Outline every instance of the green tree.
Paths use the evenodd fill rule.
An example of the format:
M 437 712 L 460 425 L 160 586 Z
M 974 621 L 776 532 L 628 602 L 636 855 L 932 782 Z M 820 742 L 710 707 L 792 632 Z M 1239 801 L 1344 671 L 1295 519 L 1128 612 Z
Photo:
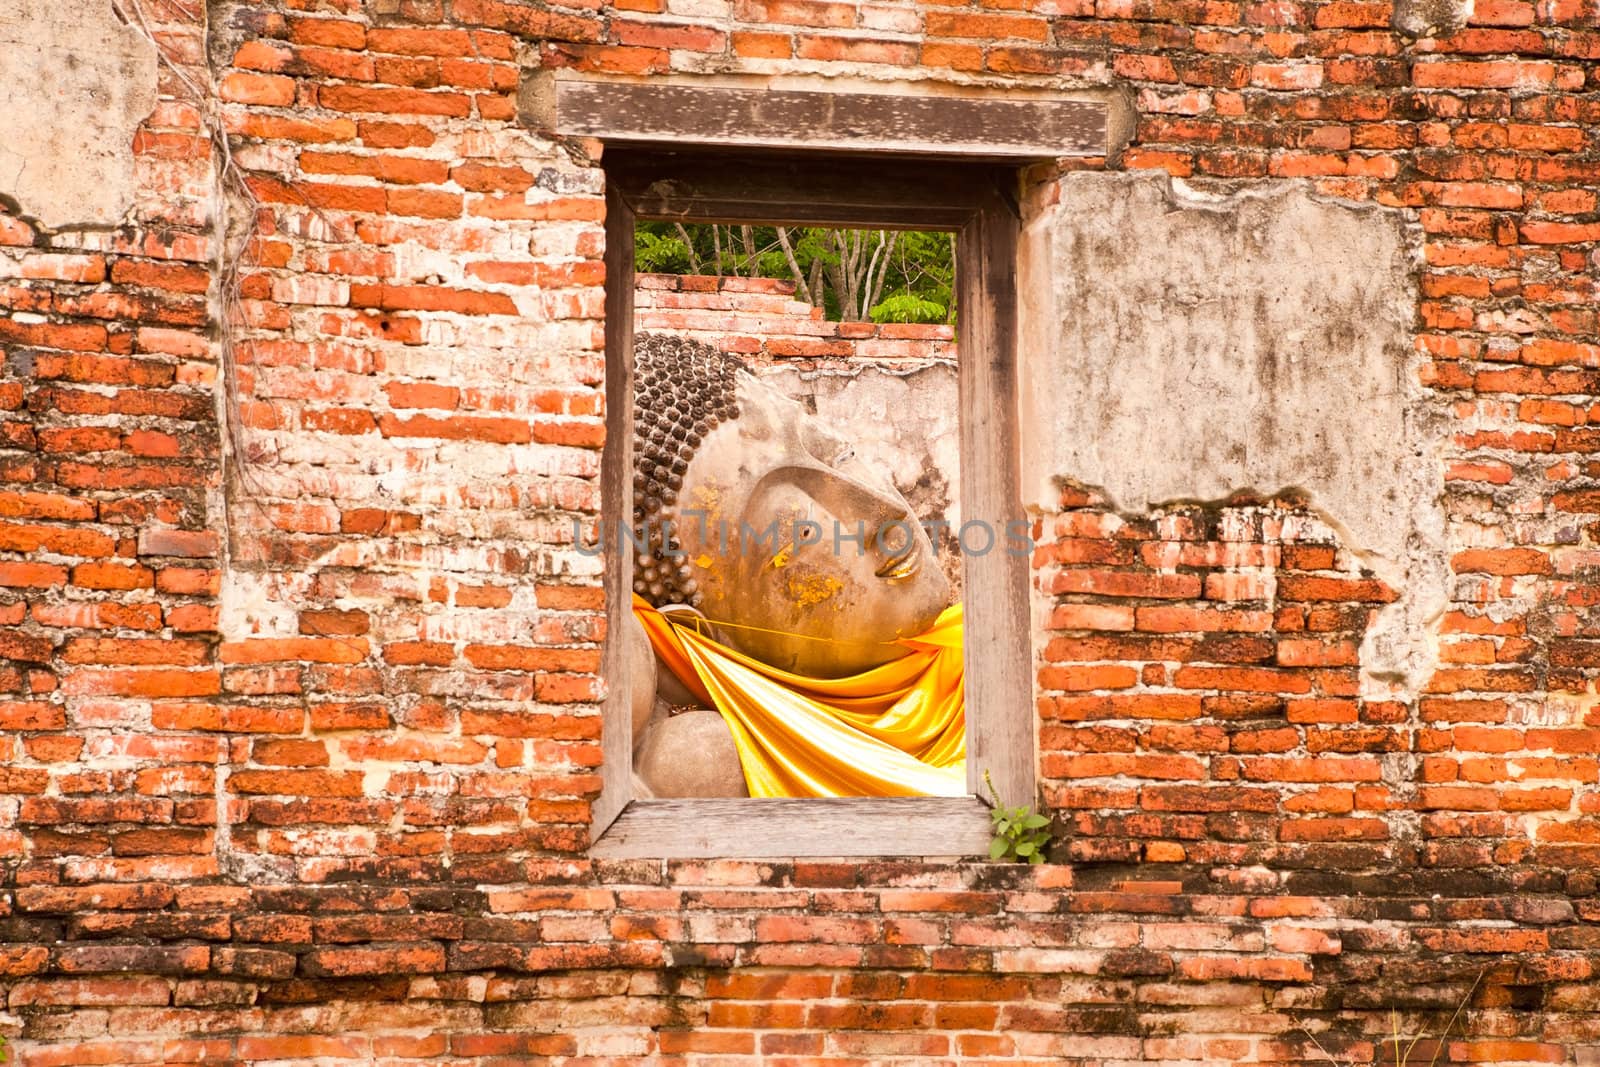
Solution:
M 955 239 L 950 233 L 709 224 L 643 223 L 636 228 L 636 268 L 645 272 L 781 278 L 795 282 L 797 298 L 823 308 L 828 318 L 845 321 L 945 323 L 954 321 Z

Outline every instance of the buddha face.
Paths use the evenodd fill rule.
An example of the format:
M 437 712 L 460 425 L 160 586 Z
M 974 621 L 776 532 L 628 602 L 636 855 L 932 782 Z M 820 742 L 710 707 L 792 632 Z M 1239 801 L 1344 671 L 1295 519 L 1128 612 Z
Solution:
M 710 430 L 688 463 L 677 499 L 677 537 L 704 615 L 718 624 L 722 640 L 769 664 L 813 677 L 838 677 L 862 671 L 907 653 L 895 640 L 925 631 L 949 603 L 950 589 L 926 532 L 889 478 L 856 458 L 851 440 L 742 370 L 736 378 L 737 415 Z

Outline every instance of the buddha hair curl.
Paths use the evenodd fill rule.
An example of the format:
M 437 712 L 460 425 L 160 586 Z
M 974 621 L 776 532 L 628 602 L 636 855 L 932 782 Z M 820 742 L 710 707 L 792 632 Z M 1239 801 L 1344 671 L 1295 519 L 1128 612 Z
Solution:
M 673 519 L 685 473 L 700 444 L 720 423 L 739 417 L 735 383 L 743 365 L 705 343 L 681 337 L 644 333 L 635 336 L 633 514 L 634 524 L 649 529 L 648 547 L 635 560 L 633 590 L 655 606 L 680 603 L 698 607 L 703 599 L 686 560 L 667 556 L 682 550 L 676 536 L 666 537 L 665 520 Z

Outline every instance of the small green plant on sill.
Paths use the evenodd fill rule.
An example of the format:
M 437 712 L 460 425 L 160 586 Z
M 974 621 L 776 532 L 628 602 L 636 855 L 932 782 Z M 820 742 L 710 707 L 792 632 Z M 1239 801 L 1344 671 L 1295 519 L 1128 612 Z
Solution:
M 1048 818 L 1027 807 L 1008 807 L 1003 805 L 986 769 L 983 778 L 994 802 L 990 815 L 994 830 L 989 849 L 989 856 L 992 861 L 1042 863 L 1051 840 Z

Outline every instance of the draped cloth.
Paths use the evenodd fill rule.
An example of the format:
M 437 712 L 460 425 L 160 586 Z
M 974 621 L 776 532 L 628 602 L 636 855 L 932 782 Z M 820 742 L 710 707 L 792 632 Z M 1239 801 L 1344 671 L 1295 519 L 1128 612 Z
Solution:
M 904 796 L 958 796 L 966 794 L 963 665 L 963 612 L 960 604 L 945 609 L 928 632 L 896 642 L 907 648 L 906 655 L 859 674 L 839 679 L 810 678 L 768 666 L 705 635 L 691 618 L 671 619 L 635 595 L 632 605 L 659 659 L 704 705 L 718 709 L 731 729 L 751 797 Z

